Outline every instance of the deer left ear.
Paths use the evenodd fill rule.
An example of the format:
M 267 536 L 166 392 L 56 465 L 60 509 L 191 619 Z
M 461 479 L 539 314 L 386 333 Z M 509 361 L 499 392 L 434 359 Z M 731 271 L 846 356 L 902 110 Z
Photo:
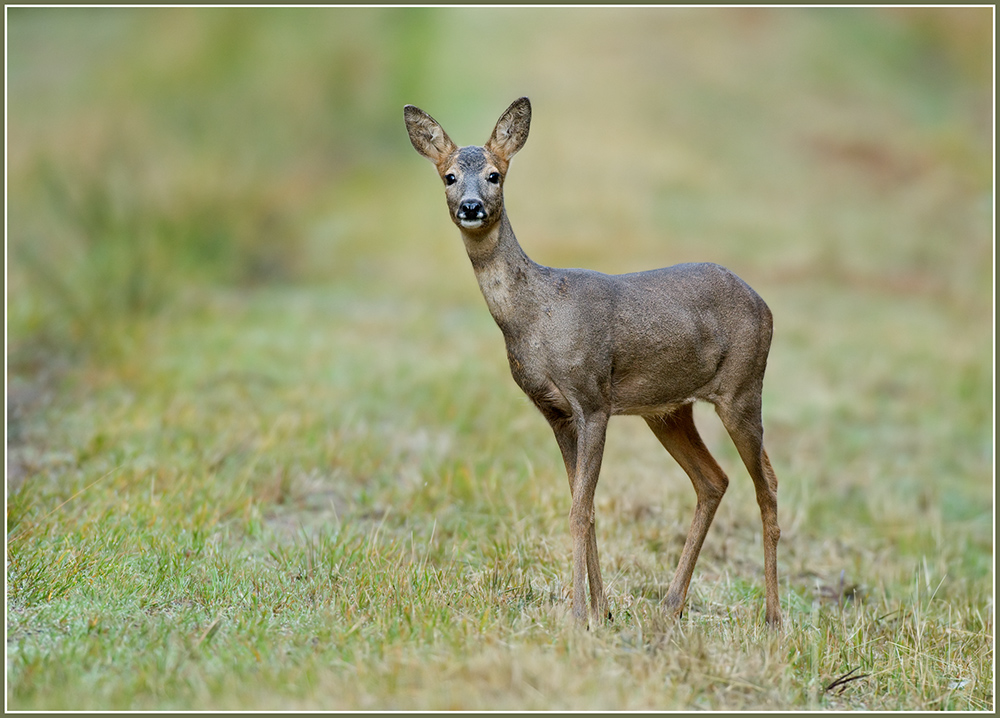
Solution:
M 531 117 L 531 106 L 528 97 L 521 97 L 513 102 L 501 116 L 484 148 L 506 162 L 522 148 L 528 136 Z
M 458 148 L 437 121 L 425 112 L 412 105 L 405 105 L 404 110 L 404 119 L 411 143 L 418 153 L 437 164 L 446 158 Z

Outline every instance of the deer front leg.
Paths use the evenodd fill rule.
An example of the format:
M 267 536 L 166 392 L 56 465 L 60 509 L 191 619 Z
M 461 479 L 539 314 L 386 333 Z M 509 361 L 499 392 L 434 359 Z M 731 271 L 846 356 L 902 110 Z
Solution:
M 612 619 L 608 603 L 605 596 L 601 571 L 599 563 L 599 557 L 596 536 L 596 525 L 594 509 L 591 505 L 591 516 L 589 528 L 587 548 L 587 565 L 591 602 L 590 606 L 592 619 L 597 623 Z
M 576 422 L 578 427 L 577 456 L 575 471 L 571 481 L 572 500 L 570 516 L 570 527 L 573 545 L 573 616 L 579 623 L 587 622 L 585 574 L 588 578 L 590 592 L 590 611 L 596 623 L 608 616 L 608 606 L 604 593 L 597 547 L 594 508 L 594 497 L 602 460 L 608 419 L 607 414 L 594 414 Z

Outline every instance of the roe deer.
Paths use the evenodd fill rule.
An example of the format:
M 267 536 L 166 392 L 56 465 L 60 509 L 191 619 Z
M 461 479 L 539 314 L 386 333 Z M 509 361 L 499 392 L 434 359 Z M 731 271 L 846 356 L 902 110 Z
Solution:
M 589 578 L 591 616 L 595 622 L 611 618 L 600 573 L 593 502 L 601 464 L 608 420 L 614 414 L 640 415 L 690 478 L 697 495 L 696 511 L 664 603 L 677 616 L 682 612 L 693 570 L 707 531 L 729 481 L 707 449 L 693 424 L 693 401 L 712 402 L 752 478 L 762 519 L 767 624 L 780 626 L 776 555 L 780 532 L 777 520 L 777 481 L 764 448 L 761 414 L 762 385 L 772 333 L 772 316 L 765 302 L 734 273 L 716 264 L 695 263 L 621 275 L 608 275 L 591 270 L 550 268 L 534 263 L 519 246 L 505 211 L 502 189 L 510 160 L 527 140 L 531 114 L 529 99 L 521 97 L 502 114 L 485 146 L 457 147 L 434 118 L 411 104 L 404 108 L 405 125 L 415 150 L 434 163 L 442 180 L 452 221 L 458 226 L 484 298 L 503 335 L 513 379 L 549 421 L 562 455 L 570 484 L 573 575 L 572 611 L 577 622 L 586 623 L 584 574 Z

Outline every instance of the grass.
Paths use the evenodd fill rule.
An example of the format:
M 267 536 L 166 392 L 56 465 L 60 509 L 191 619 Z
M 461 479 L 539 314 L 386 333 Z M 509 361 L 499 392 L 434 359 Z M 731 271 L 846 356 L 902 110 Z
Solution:
M 7 707 L 11 710 L 431 709 L 993 710 L 992 183 L 988 10 L 855 10 L 78 10 L 8 9 L 8 276 Z M 698 426 L 733 481 L 705 543 L 683 618 L 669 621 L 658 609 L 694 508 L 688 480 L 636 418 L 612 421 L 597 502 L 598 533 L 614 623 L 581 632 L 570 621 L 569 491 L 551 432 L 510 380 L 500 336 L 483 304 L 429 166 L 412 152 L 401 125 L 404 102 L 430 110 L 460 143 L 483 141 L 500 111 L 519 93 L 532 96 L 536 123 L 507 183 L 508 208 L 526 251 L 540 262 L 624 272 L 686 260 L 716 260 L 737 270 L 767 299 L 777 320 L 763 406 L 769 452 L 781 484 L 779 564 L 785 631 L 775 636 L 763 627 L 762 553 L 753 487 L 712 411 L 699 406 Z M 461 31 L 487 19 L 496 44 L 483 66 L 455 72 L 454 57 L 482 56 L 481 38 Z

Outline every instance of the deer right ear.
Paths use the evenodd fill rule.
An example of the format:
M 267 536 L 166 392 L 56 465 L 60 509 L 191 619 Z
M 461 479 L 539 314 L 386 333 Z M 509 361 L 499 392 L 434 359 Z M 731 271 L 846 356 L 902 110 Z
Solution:
M 437 164 L 455 151 L 457 147 L 436 120 L 422 110 L 412 105 L 405 105 L 404 110 L 404 119 L 411 143 L 418 153 Z
M 527 97 L 521 97 L 513 102 L 501 116 L 497 123 L 491 136 L 485 145 L 486 149 L 490 151 L 506 162 L 517 152 L 522 148 L 528 136 L 531 117 L 531 106 Z

